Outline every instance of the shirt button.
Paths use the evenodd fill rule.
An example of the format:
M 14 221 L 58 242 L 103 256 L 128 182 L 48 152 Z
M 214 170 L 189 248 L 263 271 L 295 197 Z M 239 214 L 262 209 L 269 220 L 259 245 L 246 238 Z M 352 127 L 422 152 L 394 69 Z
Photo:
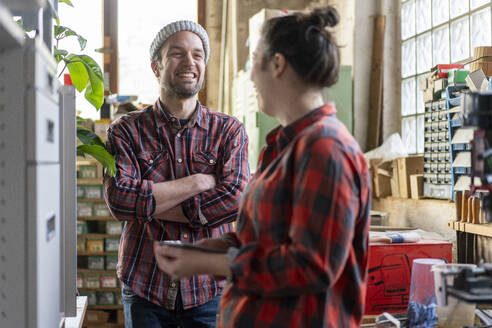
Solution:
M 171 119 L 172 122 L 175 122 L 176 120 L 175 116 L 174 118 L 173 116 Z
M 209 162 L 211 164 L 215 163 L 214 162 L 214 160 L 210 159 Z
M 171 285 L 172 288 L 175 288 L 176 287 L 176 283 L 174 282 L 172 282 Z
M 189 236 L 186 234 L 187 233 L 183 234 L 183 238 L 185 238 L 185 239 Z
M 180 138 L 181 136 L 181 134 L 179 133 L 177 133 L 177 137 Z
M 154 162 L 151 158 L 151 160 L 149 160 L 149 163 L 152 164 Z
M 178 163 L 182 163 L 183 160 L 180 158 L 178 159 L 177 160 Z

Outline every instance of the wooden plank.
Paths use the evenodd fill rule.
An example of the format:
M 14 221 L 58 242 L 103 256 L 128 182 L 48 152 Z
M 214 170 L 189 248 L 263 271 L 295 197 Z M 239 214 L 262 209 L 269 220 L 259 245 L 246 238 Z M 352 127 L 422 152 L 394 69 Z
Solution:
M 110 41 L 109 52 L 103 54 L 103 62 L 105 63 L 103 68 L 104 72 L 109 72 L 109 93 L 119 93 L 118 80 L 118 10 L 118 0 L 104 0 L 103 9 L 103 31 L 104 39 L 108 38 Z M 105 58 L 109 56 L 109 59 Z
M 383 82 L 384 49 L 384 37 L 386 17 L 382 15 L 375 16 L 373 40 L 372 60 L 370 82 L 371 87 L 370 92 L 370 96 L 367 138 L 367 146 L 369 150 L 379 146 L 382 133 L 381 129 L 382 127 L 381 121 L 382 117 L 382 104 Z
M 227 33 L 228 11 L 228 0 L 222 0 L 222 8 L 221 41 L 219 71 L 219 83 L 218 106 L 217 110 L 223 113 L 224 109 L 224 91 L 225 85 L 224 81 L 225 75 L 226 57 L 227 41 Z
M 492 237 L 492 224 L 477 224 L 467 223 L 464 228 L 466 232 L 475 234 L 483 236 Z
M 206 17 L 207 17 L 206 12 L 206 0 L 198 0 L 197 3 L 198 19 L 198 23 L 202 26 L 206 28 L 207 24 Z M 203 86 L 198 95 L 198 100 L 199 98 L 200 103 L 206 105 L 207 103 L 207 74 L 205 74 Z

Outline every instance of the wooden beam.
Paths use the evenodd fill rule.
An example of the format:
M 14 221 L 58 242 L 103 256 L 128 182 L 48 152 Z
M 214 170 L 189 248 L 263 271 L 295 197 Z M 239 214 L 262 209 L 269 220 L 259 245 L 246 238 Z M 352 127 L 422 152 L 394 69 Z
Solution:
M 109 93 L 119 93 L 118 82 L 118 10 L 118 4 L 117 0 L 104 0 L 103 5 L 103 38 L 105 51 L 103 55 L 103 71 L 109 74 Z
M 373 38 L 372 60 L 370 82 L 370 94 L 369 111 L 367 135 L 367 146 L 368 150 L 374 149 L 380 144 L 382 133 L 382 113 L 383 77 L 384 53 L 384 38 L 386 17 L 382 15 L 375 16 Z
M 230 86 L 225 86 L 224 80 L 226 72 L 226 67 L 227 63 L 226 59 L 227 43 L 227 28 L 228 18 L 227 20 L 228 12 L 228 0 L 222 0 L 222 12 L 221 37 L 220 60 L 219 85 L 218 106 L 217 110 L 224 113 L 224 101 L 225 103 L 224 94 L 224 88 Z
M 198 19 L 198 23 L 206 29 L 207 23 L 206 19 L 207 15 L 206 8 L 206 0 L 198 0 L 197 3 Z M 207 105 L 207 75 L 205 75 L 203 85 L 198 95 L 198 98 L 201 104 L 206 105 Z M 210 35 L 209 38 L 210 40 Z

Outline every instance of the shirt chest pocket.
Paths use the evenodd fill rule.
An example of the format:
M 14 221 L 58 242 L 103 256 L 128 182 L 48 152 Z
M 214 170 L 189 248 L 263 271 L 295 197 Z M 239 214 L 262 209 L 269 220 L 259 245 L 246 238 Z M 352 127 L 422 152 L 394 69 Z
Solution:
M 194 153 L 192 158 L 193 164 L 193 173 L 216 174 L 217 159 L 217 155 L 213 153 L 201 152 Z
M 164 151 L 159 151 L 155 152 L 143 152 L 137 155 L 138 162 L 142 179 L 151 180 L 155 182 L 163 181 L 169 174 L 170 169 L 168 163 L 169 156 L 168 152 Z

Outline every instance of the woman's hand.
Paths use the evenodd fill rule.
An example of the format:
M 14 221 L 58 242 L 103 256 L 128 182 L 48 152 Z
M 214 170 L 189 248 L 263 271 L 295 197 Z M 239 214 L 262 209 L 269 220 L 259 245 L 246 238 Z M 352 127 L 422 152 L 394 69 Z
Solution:
M 163 271 L 170 275 L 174 280 L 201 274 L 208 274 L 217 276 L 228 277 L 231 273 L 228 261 L 226 254 L 212 254 L 194 250 L 183 249 L 178 247 L 166 246 L 161 246 L 158 241 L 154 241 L 154 252 L 158 266 Z
M 222 251 L 227 251 L 228 248 L 231 247 L 230 243 L 223 239 L 217 238 L 215 239 L 202 239 L 195 243 L 195 245 L 210 249 Z

